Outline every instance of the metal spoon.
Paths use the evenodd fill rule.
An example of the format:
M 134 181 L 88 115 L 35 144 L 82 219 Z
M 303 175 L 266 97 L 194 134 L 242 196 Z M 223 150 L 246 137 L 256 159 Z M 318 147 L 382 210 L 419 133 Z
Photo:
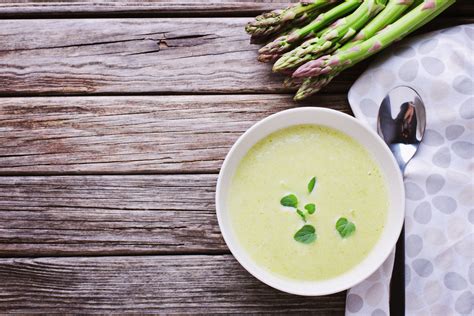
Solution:
M 413 157 L 417 151 L 424 135 L 426 123 L 426 116 L 424 103 L 418 93 L 412 88 L 405 86 L 399 86 L 392 89 L 383 100 L 379 109 L 377 127 L 378 134 L 382 137 L 394 155 L 397 162 L 403 174 L 408 163 Z M 390 315 L 405 315 L 405 271 L 404 230 L 403 228 L 400 237 L 397 243 L 394 268 L 391 282 L 390 295 Z

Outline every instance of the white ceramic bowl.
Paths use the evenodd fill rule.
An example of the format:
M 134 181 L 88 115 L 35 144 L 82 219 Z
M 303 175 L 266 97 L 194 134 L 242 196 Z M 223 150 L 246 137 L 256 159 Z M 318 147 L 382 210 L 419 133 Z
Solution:
M 397 163 L 386 145 L 376 133 L 351 116 L 337 111 L 323 108 L 304 107 L 279 112 L 264 119 L 257 123 L 244 133 L 232 147 L 224 162 L 219 175 L 216 191 L 216 211 L 220 228 L 226 243 L 234 256 L 244 268 L 258 279 L 270 286 L 285 292 L 301 295 L 314 296 L 331 294 L 345 290 L 364 280 L 380 267 L 393 249 L 400 234 L 404 218 L 404 188 L 402 176 Z M 389 205 L 386 224 L 379 240 L 365 259 L 351 270 L 334 278 L 320 281 L 305 281 L 293 280 L 278 276 L 259 266 L 255 263 L 241 246 L 233 232 L 232 225 L 226 203 L 230 188 L 231 181 L 240 161 L 254 144 L 271 133 L 284 128 L 301 124 L 311 124 L 327 126 L 341 131 L 352 137 L 366 148 L 381 168 L 388 189 Z

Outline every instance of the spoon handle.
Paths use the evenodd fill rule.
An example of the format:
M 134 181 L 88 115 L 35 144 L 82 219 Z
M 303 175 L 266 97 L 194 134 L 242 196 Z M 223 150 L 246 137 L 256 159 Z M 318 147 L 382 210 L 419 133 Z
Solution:
M 396 247 L 394 266 L 390 286 L 390 315 L 405 316 L 405 238 L 404 227 L 403 227 L 399 238 Z

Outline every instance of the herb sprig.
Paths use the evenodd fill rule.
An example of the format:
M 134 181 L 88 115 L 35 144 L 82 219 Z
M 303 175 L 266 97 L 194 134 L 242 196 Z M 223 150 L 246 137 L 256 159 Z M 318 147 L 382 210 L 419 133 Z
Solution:
M 304 222 L 307 222 L 306 217 L 306 216 L 303 211 L 302 211 L 299 209 L 296 210 L 296 211 L 298 215 L 302 218 Z
M 296 212 L 305 223 L 307 222 L 307 215 L 311 215 L 315 213 L 316 207 L 314 203 L 309 203 L 304 206 L 304 210 L 298 208 L 298 197 L 294 194 L 289 194 L 281 198 L 280 203 L 282 206 L 294 208 Z M 306 244 L 312 242 L 316 240 L 316 235 L 314 226 L 307 224 L 295 233 L 294 238 L 296 241 L 301 242 Z M 313 177 L 310 181 L 307 186 L 309 194 L 314 190 L 316 182 L 316 177 Z M 305 213 L 305 209 L 307 213 Z
M 309 194 L 310 193 L 312 193 L 312 191 L 313 191 L 316 184 L 317 179 L 316 177 L 312 177 L 307 186 Z
M 297 196 L 291 193 L 281 198 L 280 203 L 282 206 L 294 208 L 298 216 L 306 223 L 308 219 L 307 216 L 316 213 L 316 205 L 313 203 L 309 203 L 304 206 L 304 210 L 298 208 L 299 201 Z M 294 235 L 294 240 L 306 244 L 314 242 L 317 238 L 316 230 L 312 224 L 304 224 Z M 336 223 L 335 228 L 343 239 L 352 235 L 356 230 L 355 224 L 344 217 L 340 217 Z M 311 194 L 315 189 L 317 182 L 317 177 L 313 176 L 307 184 L 308 194 Z
M 306 204 L 304 208 L 308 211 L 308 214 L 313 214 L 316 210 L 315 204 L 311 203 L 307 204 Z
M 344 217 L 340 217 L 336 223 L 336 229 L 339 233 L 342 238 L 346 238 L 348 237 L 355 232 L 356 228 L 355 224 Z
M 280 200 L 281 205 L 283 206 L 296 208 L 298 204 L 298 200 L 296 196 L 294 194 L 290 194 L 285 196 Z
M 315 241 L 317 237 L 315 229 L 312 225 L 305 225 L 295 233 L 294 238 L 297 241 L 302 243 L 307 244 L 311 243 Z

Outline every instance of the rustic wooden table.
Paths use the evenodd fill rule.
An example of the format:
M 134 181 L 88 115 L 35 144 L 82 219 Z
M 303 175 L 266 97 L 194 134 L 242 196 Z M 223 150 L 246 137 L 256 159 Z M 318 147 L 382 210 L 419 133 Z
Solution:
M 120 312 L 209 313 L 292 313 L 343 314 L 345 293 L 315 298 L 306 298 L 284 294 L 261 283 L 247 273 L 230 254 L 219 232 L 214 209 L 214 188 L 222 160 L 237 137 L 258 120 L 278 111 L 296 106 L 287 90 L 282 89 L 281 77 L 271 74 L 270 66 L 256 62 L 257 45 L 251 45 L 243 27 L 250 17 L 282 5 L 268 0 L 239 2 L 202 0 L 185 3 L 176 1 L 120 2 L 89 3 L 85 2 L 0 4 L 0 257 L 0 313 L 99 313 Z M 324 92 L 303 104 L 328 107 L 350 113 L 346 97 L 349 86 L 367 65 L 362 64 L 336 79 Z M 459 2 L 422 31 L 473 21 L 474 3 L 470 0 Z

